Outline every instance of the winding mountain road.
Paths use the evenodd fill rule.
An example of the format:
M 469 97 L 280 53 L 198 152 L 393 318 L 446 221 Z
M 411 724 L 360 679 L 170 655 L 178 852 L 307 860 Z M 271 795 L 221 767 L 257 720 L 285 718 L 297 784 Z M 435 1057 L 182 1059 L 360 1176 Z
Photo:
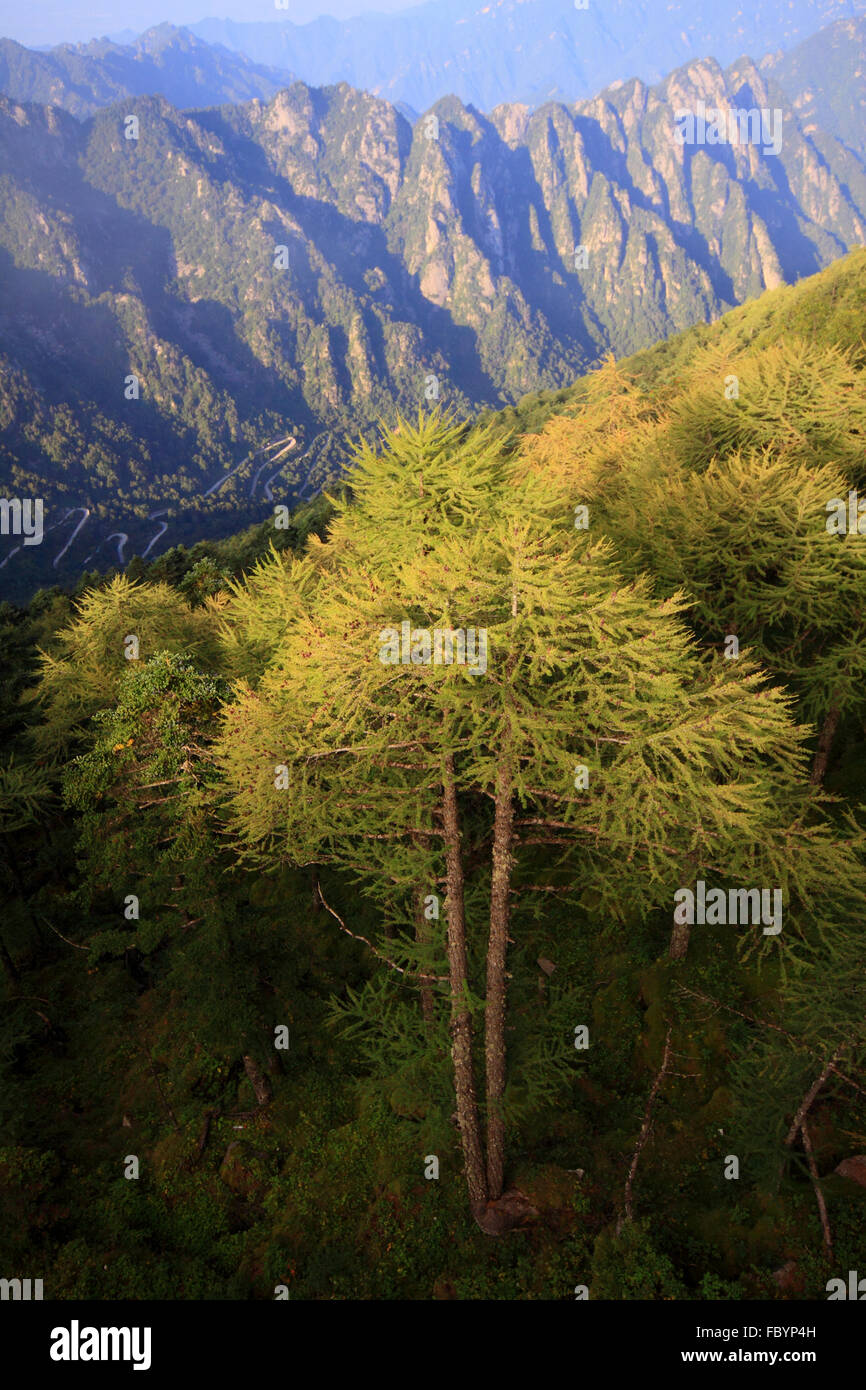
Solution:
M 269 440 L 211 483 L 199 496 L 202 501 L 217 493 L 247 466 L 261 459 L 250 481 L 248 500 L 254 501 L 263 481 L 261 496 L 269 503 L 275 503 L 272 487 L 287 465 L 289 456 L 299 446 L 296 434 L 287 434 L 278 438 Z M 45 535 L 63 526 L 74 517 L 79 518 L 72 532 L 52 560 L 52 567 L 56 570 L 92 515 L 92 509 L 84 505 L 67 508 L 61 517 L 45 530 Z M 91 550 L 83 562 L 85 566 L 99 553 L 101 546 L 114 542 L 116 547 L 116 561 L 121 567 L 128 563 L 125 552 L 130 540 L 129 533 L 119 530 L 109 534 Z M 150 512 L 146 520 L 158 522 L 158 529 L 148 542 L 140 557 L 145 560 L 170 529 L 171 519 L 158 520 L 167 516 L 168 507 Z M 323 431 L 313 437 L 302 454 L 293 460 L 297 468 L 313 454 L 321 441 L 332 437 L 332 431 Z M 0 562 L 0 571 L 21 551 L 23 545 L 17 545 Z M 297 495 L 302 500 L 310 491 L 309 481 Z M 272 472 L 274 463 L 280 465 Z
M 151 540 L 146 548 L 142 553 L 142 559 L 146 558 L 153 546 L 165 533 L 168 530 L 169 522 L 160 522 L 160 529 Z M 163 509 L 158 511 L 152 512 L 148 515 L 148 520 L 156 520 L 157 518 L 166 514 L 167 509 Z
M 65 545 L 55 557 L 53 561 L 53 568 L 57 568 L 60 561 L 72 544 L 87 521 L 91 514 L 91 509 L 86 507 L 71 508 L 67 513 L 63 520 L 65 521 L 70 516 L 78 512 L 82 512 L 83 516 Z

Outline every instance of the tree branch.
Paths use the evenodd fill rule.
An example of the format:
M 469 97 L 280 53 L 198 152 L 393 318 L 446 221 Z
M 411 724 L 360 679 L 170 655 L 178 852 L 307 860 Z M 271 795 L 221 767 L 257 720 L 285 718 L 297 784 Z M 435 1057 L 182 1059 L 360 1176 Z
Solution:
M 365 937 L 351 931 L 336 911 L 325 901 L 320 885 L 317 879 L 316 886 L 318 894 L 323 906 L 329 914 L 333 916 L 345 933 L 366 945 L 376 957 L 404 976 L 418 974 L 419 972 L 410 971 L 406 967 L 402 967 L 381 952 Z M 425 973 L 421 977 L 425 982 L 436 981 L 446 981 L 448 976 L 433 976 Z

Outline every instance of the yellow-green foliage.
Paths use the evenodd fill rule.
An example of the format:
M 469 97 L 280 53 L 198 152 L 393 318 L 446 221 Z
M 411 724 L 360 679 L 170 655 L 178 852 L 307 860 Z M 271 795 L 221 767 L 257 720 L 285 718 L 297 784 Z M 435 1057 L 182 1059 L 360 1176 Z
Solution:
M 222 609 L 219 628 L 224 662 L 227 672 L 233 676 L 255 682 L 279 649 L 292 624 L 306 611 L 315 588 L 317 569 L 308 557 L 297 558 L 289 553 L 279 553 L 272 548 L 270 555 L 259 561 L 243 579 L 229 584 L 230 591 Z
M 632 364 L 609 364 L 586 382 L 574 411 L 551 418 L 540 434 L 524 438 L 518 467 L 552 478 L 570 504 L 589 507 L 591 535 L 613 541 L 618 565 L 626 576 L 652 575 L 661 594 L 684 593 L 694 600 L 693 621 L 699 637 L 719 647 L 730 634 L 798 692 L 802 717 L 820 723 L 832 709 L 845 714 L 861 706 L 866 679 L 866 539 L 827 533 L 828 504 L 865 485 L 866 379 L 852 351 L 794 338 L 760 347 L 722 326 L 712 342 L 662 384 L 644 391 Z
M 131 669 L 124 644 L 131 635 L 138 639 L 139 660 L 146 660 L 161 650 L 187 655 L 205 670 L 215 670 L 220 659 L 216 631 L 220 600 L 212 600 L 194 610 L 170 585 L 139 583 L 118 575 L 105 586 L 85 592 L 72 622 L 58 634 L 58 651 L 40 653 L 39 682 L 34 693 L 44 709 L 45 722 L 34 733 L 40 748 L 52 751 L 66 748 L 94 712 L 112 706 L 121 678 Z

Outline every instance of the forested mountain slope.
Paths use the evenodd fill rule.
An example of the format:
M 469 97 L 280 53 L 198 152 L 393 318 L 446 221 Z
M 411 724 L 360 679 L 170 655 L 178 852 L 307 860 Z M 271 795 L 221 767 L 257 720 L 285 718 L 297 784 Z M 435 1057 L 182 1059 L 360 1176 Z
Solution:
M 866 250 L 793 287 L 784 287 L 630 359 L 605 364 L 568 390 L 462 426 L 432 414 L 360 452 L 345 495 L 296 517 L 292 532 L 268 528 L 166 555 L 70 595 L 46 590 L 26 610 L 0 605 L 0 820 L 4 909 L 0 943 L 0 1260 L 8 1278 L 44 1272 L 46 1298 L 557 1299 L 822 1299 L 859 1264 L 865 1240 L 866 1004 L 863 981 L 866 554 L 858 525 L 828 528 L 835 500 L 864 495 Z M 442 625 L 485 637 L 483 670 L 425 660 L 425 633 Z M 417 661 L 382 661 L 383 629 L 407 618 Z M 761 917 L 721 919 L 709 909 L 757 891 L 773 906 Z M 680 912 L 705 887 L 707 913 Z
M 866 111 L 866 72 L 862 59 L 866 29 L 866 17 L 840 19 L 789 50 L 769 55 L 760 64 L 763 71 L 779 83 L 792 100 L 799 119 L 807 128 L 813 124 L 841 140 L 862 155 L 864 147 L 864 115 Z
M 346 435 L 433 399 L 461 413 L 516 401 L 528 392 L 566 386 L 610 350 L 620 356 L 720 313 L 763 290 L 817 271 L 865 239 L 866 179 L 862 158 L 833 136 L 803 129 L 777 87 L 746 59 L 726 71 L 701 59 L 652 88 L 627 82 L 577 106 L 498 107 L 488 117 L 448 97 L 412 127 L 389 103 L 342 86 L 320 90 L 296 84 L 269 101 L 181 113 L 161 98 L 137 98 L 79 122 L 57 109 L 0 100 L 0 370 L 0 461 L 10 495 L 43 497 L 50 534 L 43 547 L 18 548 L 4 539 L 0 575 L 4 592 L 22 595 L 37 583 L 229 529 L 263 516 L 275 499 L 313 490 L 344 464 Z M 782 119 L 778 154 L 763 145 L 681 145 L 674 136 L 677 110 L 707 107 L 778 108 Z

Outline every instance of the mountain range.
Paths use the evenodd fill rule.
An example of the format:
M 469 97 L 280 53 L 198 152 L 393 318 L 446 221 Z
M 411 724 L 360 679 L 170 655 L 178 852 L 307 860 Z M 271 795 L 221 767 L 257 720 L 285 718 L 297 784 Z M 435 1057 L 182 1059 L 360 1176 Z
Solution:
M 282 17 L 260 23 L 207 18 L 184 29 L 165 22 L 134 38 L 100 39 L 37 51 L 0 38 L 0 90 L 19 100 L 57 104 L 81 117 L 128 95 L 161 94 L 176 106 L 200 106 L 270 97 L 297 77 L 313 87 L 343 82 L 386 98 L 411 117 L 449 94 L 486 112 L 507 101 L 536 106 L 550 100 L 569 102 L 588 98 L 615 82 L 635 77 L 650 85 L 689 61 L 711 56 L 724 67 L 747 53 L 758 59 L 767 53 L 781 87 L 802 93 L 814 75 L 821 81 L 828 56 L 841 57 L 844 80 L 858 82 L 856 44 L 844 55 L 845 30 L 825 35 L 825 47 L 810 43 L 803 56 L 796 51 L 820 29 L 849 23 L 866 12 L 866 0 L 769 0 L 731 13 L 708 0 L 672 0 L 663 7 L 654 0 L 587 0 L 584 6 L 564 0 L 432 0 L 395 14 L 368 13 L 342 21 L 325 16 L 301 25 Z M 831 119 L 848 120 L 843 102 L 830 93 L 818 123 L 833 130 Z
M 819 128 L 831 133 L 857 151 L 863 153 L 866 128 L 866 65 L 863 60 L 866 35 L 866 20 L 861 18 L 840 21 L 819 32 L 787 52 L 768 55 L 760 64 L 762 71 L 773 79 L 790 97 L 799 120 L 807 132 Z
M 9 495 L 43 497 L 49 531 L 39 547 L 0 536 L 0 585 L 5 593 L 24 594 L 35 586 L 261 519 L 276 500 L 313 491 L 346 460 L 345 438 L 436 399 L 461 414 L 518 401 L 525 393 L 565 387 L 607 353 L 629 354 L 772 288 L 814 273 L 866 239 L 866 164 L 856 102 L 866 45 L 866 20 L 847 22 L 760 66 L 746 58 L 723 69 L 712 58 L 691 62 L 651 88 L 635 79 L 573 104 L 501 104 L 487 115 L 453 97 L 443 98 L 413 124 L 388 101 L 343 84 L 321 89 L 297 82 L 269 97 L 185 112 L 159 96 L 133 96 L 80 120 L 55 106 L 0 97 L 0 464 Z M 676 139 L 676 114 L 704 107 L 780 110 L 782 140 L 778 155 L 759 144 L 681 145 Z M 777 82 L 778 72 L 805 84 L 791 96 Z M 837 74 L 851 71 L 851 100 L 842 100 Z
M 262 65 L 217 44 L 209 44 L 186 29 L 166 24 L 152 29 L 126 45 L 102 39 L 85 44 L 64 44 L 47 51 L 32 50 L 12 40 L 0 38 L 0 91 L 17 100 L 59 106 L 81 119 L 123 98 L 160 94 L 177 107 L 207 106 L 270 97 L 295 79 L 294 72 Z
M 259 61 L 292 68 L 309 84 L 324 85 L 342 81 L 422 110 L 444 95 L 453 95 L 486 111 L 505 101 L 537 105 L 550 100 L 572 101 L 589 97 L 615 81 L 636 77 L 651 85 L 694 58 L 711 57 L 724 66 L 747 53 L 755 56 L 796 45 L 824 26 L 865 13 L 866 0 L 767 0 L 732 10 L 707 0 L 553 0 L 432 0 L 397 14 L 367 14 L 341 21 L 324 17 L 300 26 L 285 20 L 255 23 L 208 19 L 191 26 L 196 35 Z

